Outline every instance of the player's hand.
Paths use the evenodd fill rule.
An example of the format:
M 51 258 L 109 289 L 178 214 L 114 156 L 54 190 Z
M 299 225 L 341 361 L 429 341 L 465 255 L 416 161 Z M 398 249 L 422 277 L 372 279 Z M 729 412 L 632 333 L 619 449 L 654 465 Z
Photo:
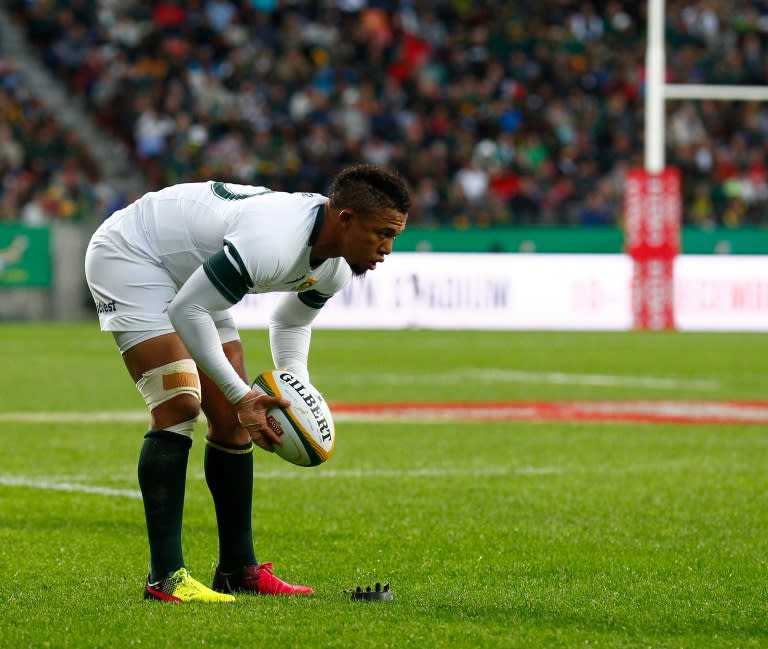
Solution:
M 274 407 L 286 407 L 291 404 L 288 400 L 252 391 L 244 396 L 235 406 L 238 420 L 256 445 L 269 452 L 273 452 L 274 445 L 281 445 L 280 435 L 269 426 L 266 419 L 266 411 Z

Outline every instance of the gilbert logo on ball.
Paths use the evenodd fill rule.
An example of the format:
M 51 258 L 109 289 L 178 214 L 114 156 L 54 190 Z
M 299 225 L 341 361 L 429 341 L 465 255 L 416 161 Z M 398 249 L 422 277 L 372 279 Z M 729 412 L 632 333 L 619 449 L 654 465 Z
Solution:
M 252 384 L 270 395 L 287 399 L 291 404 L 286 408 L 272 408 L 266 412 L 267 421 L 271 428 L 281 435 L 282 444 L 274 447 L 275 453 L 286 461 L 299 466 L 316 466 L 326 461 L 333 452 L 335 444 L 335 429 L 332 416 L 327 403 L 320 392 L 308 382 L 300 379 L 290 372 L 283 370 L 268 370 L 260 374 Z

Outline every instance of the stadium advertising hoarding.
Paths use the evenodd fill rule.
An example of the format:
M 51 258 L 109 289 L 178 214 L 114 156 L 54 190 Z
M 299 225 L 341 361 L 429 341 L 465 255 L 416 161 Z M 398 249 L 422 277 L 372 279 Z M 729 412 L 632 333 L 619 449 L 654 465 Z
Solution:
M 43 288 L 51 286 L 51 279 L 50 230 L 46 227 L 30 227 L 13 224 L 0 224 L 0 288 Z
M 627 330 L 634 327 L 631 290 L 634 269 L 629 255 L 397 253 L 363 279 L 355 279 L 320 312 L 315 326 L 335 328 L 533 329 L 568 330 Z M 768 330 L 768 258 L 755 256 L 682 256 L 675 259 L 675 310 L 677 327 L 682 330 Z M 235 320 L 243 328 L 265 328 L 276 294 L 249 296 L 233 309 Z
M 700 331 L 768 331 L 768 256 L 685 256 L 677 257 L 675 269 L 675 303 L 677 328 L 681 330 Z

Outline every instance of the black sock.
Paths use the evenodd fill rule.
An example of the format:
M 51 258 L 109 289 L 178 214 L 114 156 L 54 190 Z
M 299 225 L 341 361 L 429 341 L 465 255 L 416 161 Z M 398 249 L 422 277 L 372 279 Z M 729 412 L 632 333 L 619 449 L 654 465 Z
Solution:
M 150 572 L 152 579 L 161 579 L 173 573 L 184 564 L 181 541 L 182 519 L 188 458 L 192 439 L 166 430 L 150 430 L 145 437 L 138 464 L 138 477 L 143 499 L 150 551 Z
M 216 512 L 219 538 L 219 571 L 229 573 L 247 565 L 253 565 L 257 563 L 253 548 L 252 529 L 253 451 L 253 442 L 239 446 L 226 445 L 206 438 L 205 461 L 205 473 L 208 486 L 213 498 Z

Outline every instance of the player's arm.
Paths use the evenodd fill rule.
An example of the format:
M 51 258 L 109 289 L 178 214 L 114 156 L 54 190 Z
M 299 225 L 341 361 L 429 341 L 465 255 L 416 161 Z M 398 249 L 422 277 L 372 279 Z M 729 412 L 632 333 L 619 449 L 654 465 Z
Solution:
M 272 445 L 280 442 L 279 437 L 267 426 L 264 411 L 276 405 L 287 406 L 289 402 L 265 395 L 260 391 L 254 390 L 245 383 L 226 358 L 212 316 L 213 312 L 226 310 L 242 298 L 247 291 L 245 280 L 237 280 L 225 266 L 227 258 L 223 250 L 195 271 L 184 284 L 168 307 L 168 313 L 172 324 L 198 366 L 213 380 L 231 403 L 235 404 L 241 424 L 246 428 L 254 441 L 265 450 L 272 450 Z M 215 264 L 217 272 L 210 270 L 211 263 Z M 226 289 L 221 285 L 221 281 L 226 282 Z
M 300 293 L 288 293 L 281 296 L 270 318 L 269 328 L 270 346 L 275 367 L 287 370 L 309 382 L 308 358 L 311 336 L 311 324 L 324 304 L 330 296 L 311 290 Z
M 230 402 L 237 404 L 251 389 L 237 373 L 224 354 L 217 330 L 211 314 L 215 312 L 229 309 L 233 303 L 221 294 L 208 278 L 202 267 L 194 272 L 181 288 L 168 307 L 168 314 L 172 324 L 198 366 L 217 384 Z

